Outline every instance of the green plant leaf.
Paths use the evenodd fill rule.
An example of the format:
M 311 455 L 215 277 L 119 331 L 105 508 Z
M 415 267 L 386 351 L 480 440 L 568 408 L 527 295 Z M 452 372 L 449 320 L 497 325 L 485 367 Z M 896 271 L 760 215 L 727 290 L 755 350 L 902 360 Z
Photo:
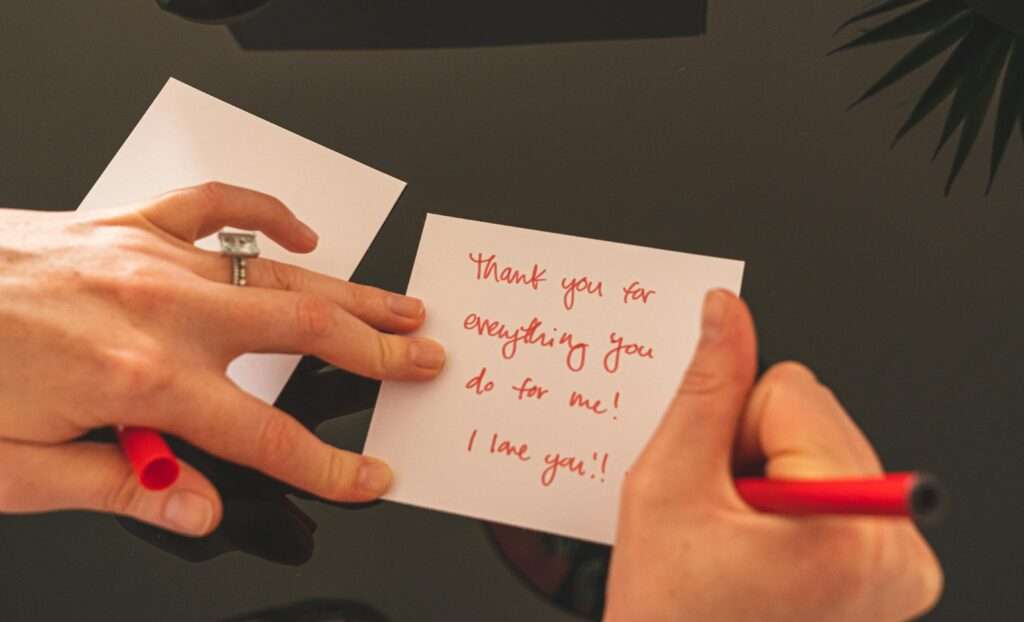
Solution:
M 961 92 L 968 92 L 963 99 L 968 102 L 958 146 L 945 188 L 945 195 L 949 195 L 950 191 L 966 160 L 981 130 L 999 78 L 1014 38 L 1008 32 L 998 37 L 996 45 L 989 50 L 984 66 L 979 66 L 979 70 L 961 84 L 951 109 L 956 108 Z
M 976 103 L 986 96 L 990 99 L 996 83 L 1002 71 L 1013 37 L 1008 33 L 1002 32 L 992 36 L 989 43 L 978 56 L 957 87 L 955 96 L 949 110 L 939 143 L 933 155 L 933 160 L 958 127 L 962 125 L 973 110 Z M 983 102 L 987 108 L 988 101 Z
M 871 7 L 845 21 L 836 30 L 834 34 L 837 34 L 850 25 L 859 21 L 915 3 L 922 1 L 920 0 L 888 0 Z
M 859 37 L 848 43 L 833 50 L 829 54 L 857 47 L 915 35 L 934 30 L 951 19 L 965 8 L 960 0 L 928 0 L 927 2 L 880 25 L 869 30 Z
M 986 21 L 979 17 L 975 17 L 971 30 L 960 42 L 916 103 L 908 118 L 893 139 L 891 147 L 895 146 L 905 135 L 951 94 L 979 56 L 991 42 L 994 28 Z
M 854 102 L 849 106 L 852 108 L 890 86 L 908 74 L 922 66 L 952 46 L 967 34 L 974 22 L 973 12 L 965 10 L 959 13 L 940 28 L 919 43 L 897 62 L 889 71 Z
M 1024 123 L 1024 96 L 1024 36 L 1017 36 L 1009 61 L 1004 78 L 994 132 L 994 139 L 989 178 L 986 190 L 986 195 L 990 192 L 1007 147 L 1013 133 L 1015 124 L 1019 122 Z

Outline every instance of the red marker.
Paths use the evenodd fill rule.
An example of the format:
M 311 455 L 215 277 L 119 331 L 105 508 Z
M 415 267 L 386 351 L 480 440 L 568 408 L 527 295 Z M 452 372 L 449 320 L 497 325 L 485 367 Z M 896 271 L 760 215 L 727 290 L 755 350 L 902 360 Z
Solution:
M 831 514 L 888 516 L 910 517 L 922 523 L 937 519 L 944 508 L 944 495 L 937 481 L 927 474 L 915 472 L 900 472 L 872 478 L 825 480 L 806 480 L 751 478 L 736 478 L 736 487 L 741 497 L 750 505 L 760 511 L 792 515 Z
M 147 489 L 157 491 L 165 489 L 175 482 L 179 473 L 179 466 L 175 456 L 160 434 L 152 429 L 140 427 L 119 427 L 117 431 L 119 443 L 141 483 Z

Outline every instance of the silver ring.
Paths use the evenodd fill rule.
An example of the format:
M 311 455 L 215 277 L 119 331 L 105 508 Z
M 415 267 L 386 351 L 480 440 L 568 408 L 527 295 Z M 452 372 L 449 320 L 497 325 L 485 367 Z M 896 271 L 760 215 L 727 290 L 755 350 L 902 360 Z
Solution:
M 252 233 L 226 232 L 221 231 L 218 235 L 222 254 L 231 258 L 232 271 L 231 280 L 232 284 L 238 286 L 245 286 L 247 282 L 247 270 L 246 259 L 258 257 L 260 252 L 256 241 L 256 235 Z

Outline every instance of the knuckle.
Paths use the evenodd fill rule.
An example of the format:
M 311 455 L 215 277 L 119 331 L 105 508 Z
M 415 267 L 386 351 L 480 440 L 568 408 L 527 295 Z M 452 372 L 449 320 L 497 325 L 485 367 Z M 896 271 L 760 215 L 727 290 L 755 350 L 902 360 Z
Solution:
M 340 451 L 330 451 L 326 463 L 324 473 L 324 479 L 321 484 L 320 491 L 326 497 L 332 499 L 343 499 L 350 495 L 354 474 L 349 463 Z
M 386 308 L 386 304 L 380 291 L 374 288 L 342 281 L 336 290 L 345 308 L 358 317 L 365 317 L 371 314 L 373 307 Z
M 776 364 L 767 370 L 762 376 L 758 383 L 754 401 L 757 411 L 764 411 L 769 400 L 775 405 L 797 402 L 802 402 L 809 394 L 824 388 L 809 369 L 801 363 L 791 361 Z
M 106 384 L 118 400 L 133 402 L 148 401 L 165 392 L 174 382 L 174 365 L 166 364 L 157 346 L 147 346 L 137 345 L 132 349 L 107 351 L 101 361 L 101 372 Z
M 827 597 L 836 603 L 844 603 L 856 609 L 874 597 L 874 586 L 885 579 L 880 572 L 884 562 L 885 546 L 882 530 L 877 526 L 860 521 L 838 523 L 833 526 L 824 546 L 820 550 L 822 554 L 814 571 L 815 576 L 832 578 L 827 584 Z
M 143 491 L 133 471 L 127 471 L 121 478 L 108 492 L 103 502 L 103 509 L 108 512 L 124 515 L 133 515 L 141 506 Z
M 922 566 L 919 571 L 919 579 L 922 586 L 920 601 L 914 615 L 919 616 L 935 607 L 939 600 L 942 594 L 945 580 L 942 569 L 936 560 L 932 558 L 929 563 Z
M 270 282 L 269 285 L 273 288 L 284 290 L 299 291 L 303 289 L 301 281 L 301 275 L 299 271 L 288 265 L 283 263 L 271 260 L 258 262 L 267 267 L 266 271 Z
M 396 342 L 397 338 L 377 332 L 376 336 L 378 348 L 378 355 L 372 363 L 374 377 L 383 378 L 397 369 L 399 357 L 396 348 Z
M 130 261 L 114 267 L 104 273 L 91 273 L 88 278 L 91 289 L 103 296 L 112 300 L 121 307 L 132 311 L 145 313 L 155 311 L 161 306 L 167 303 L 170 290 L 162 273 L 154 267 L 140 261 Z
M 135 227 L 118 227 L 115 233 L 116 237 L 113 244 L 121 251 L 129 253 L 134 256 L 147 255 L 151 254 L 159 241 L 150 231 Z
M 652 477 L 646 475 L 646 472 L 638 469 L 631 469 L 624 477 L 622 487 L 622 492 L 624 500 L 637 500 L 650 497 L 652 492 L 656 491 L 656 483 Z
M 689 366 L 678 388 L 678 394 L 696 396 L 717 394 L 730 385 L 732 381 L 731 377 L 697 364 Z
M 885 547 L 889 555 L 884 569 L 890 581 L 901 586 L 899 591 L 906 617 L 918 617 L 935 606 L 941 594 L 944 580 L 941 568 L 934 554 L 922 536 L 910 525 L 901 525 L 897 529 L 889 530 L 890 539 L 898 539 L 903 542 L 891 542 Z
M 333 302 L 319 295 L 305 294 L 299 297 L 296 303 L 296 320 L 300 334 L 305 340 L 314 341 L 326 336 L 333 330 L 335 321 Z
M 806 366 L 800 362 L 792 361 L 784 361 L 773 365 L 763 374 L 762 381 L 771 384 L 805 384 L 809 382 L 817 384 L 818 381 L 816 375 Z
M 223 203 L 224 196 L 226 191 L 227 185 L 219 181 L 213 180 L 202 183 L 195 188 L 199 201 L 200 207 L 208 212 L 212 212 L 219 208 Z
M 645 468 L 641 465 L 637 464 L 627 472 L 622 485 L 622 498 L 625 505 L 633 503 L 644 503 L 664 497 L 665 485 L 664 477 L 654 470 Z
M 289 220 L 294 220 L 296 217 L 292 210 L 285 205 L 281 200 L 274 196 L 264 193 L 260 193 L 266 200 L 266 205 L 267 205 L 271 215 L 274 219 Z
M 256 456 L 260 463 L 264 465 L 275 464 L 288 464 L 295 450 L 298 440 L 294 422 L 286 415 L 276 412 L 265 417 L 260 427 L 257 439 Z

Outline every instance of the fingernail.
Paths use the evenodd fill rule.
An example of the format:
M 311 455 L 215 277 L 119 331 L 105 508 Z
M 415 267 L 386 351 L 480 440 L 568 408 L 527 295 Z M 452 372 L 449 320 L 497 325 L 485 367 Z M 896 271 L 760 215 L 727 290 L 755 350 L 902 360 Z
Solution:
M 413 297 L 405 296 L 398 294 L 391 294 L 388 299 L 388 305 L 391 311 L 396 314 L 404 317 L 416 319 L 423 315 L 424 311 L 424 306 L 421 300 Z
M 702 333 L 701 340 L 707 343 L 713 343 L 721 337 L 723 330 L 724 318 L 728 302 L 729 293 L 721 289 L 710 290 L 706 295 L 703 306 L 701 329 Z
M 300 229 L 303 235 L 309 242 L 314 243 L 318 242 L 319 237 L 317 233 L 308 225 L 301 221 L 299 221 Z
M 163 520 L 170 526 L 179 531 L 192 534 L 201 534 L 206 533 L 213 515 L 213 507 L 210 501 L 201 495 L 187 491 L 176 491 L 171 494 L 164 505 Z
M 362 492 L 376 496 L 383 494 L 390 486 L 392 479 L 392 473 L 390 469 L 384 462 L 371 458 L 364 458 L 357 473 L 356 485 Z
M 413 364 L 421 368 L 433 370 L 439 369 L 443 367 L 446 359 L 445 351 L 442 345 L 430 339 L 416 339 L 409 345 L 409 355 Z

